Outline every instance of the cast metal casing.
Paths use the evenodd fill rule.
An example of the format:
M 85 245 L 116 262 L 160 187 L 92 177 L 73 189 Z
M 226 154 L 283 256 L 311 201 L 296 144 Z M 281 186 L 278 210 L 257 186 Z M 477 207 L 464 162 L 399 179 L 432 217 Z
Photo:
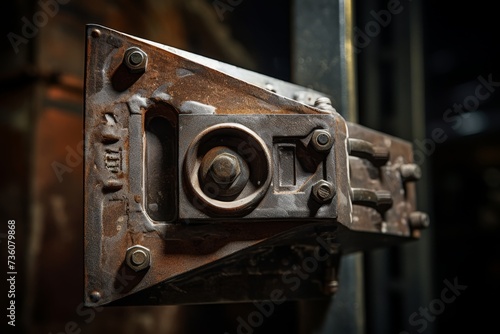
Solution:
M 279 287 L 288 299 L 325 297 L 335 292 L 340 253 L 409 240 L 418 236 L 419 229 L 412 227 L 409 216 L 416 211 L 414 179 L 403 177 L 401 171 L 413 165 L 411 145 L 407 142 L 345 121 L 335 110 L 323 94 L 182 51 L 121 33 L 101 26 L 88 25 L 87 33 L 85 104 L 85 305 L 92 306 L 121 302 L 132 304 L 177 304 L 266 299 Z M 291 289 L 289 283 L 297 266 L 307 271 L 308 279 L 301 282 L 300 289 Z M 304 265 L 309 258 L 314 262 L 314 270 L 309 271 Z

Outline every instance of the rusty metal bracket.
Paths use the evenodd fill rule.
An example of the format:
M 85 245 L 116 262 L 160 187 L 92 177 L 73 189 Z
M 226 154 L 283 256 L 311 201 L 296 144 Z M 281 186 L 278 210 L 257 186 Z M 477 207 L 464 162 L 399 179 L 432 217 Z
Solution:
M 427 215 L 416 211 L 414 182 L 419 176 L 419 169 L 414 165 L 411 143 L 345 121 L 332 106 L 325 94 L 96 25 L 88 25 L 87 31 L 85 102 L 85 304 L 90 307 L 107 304 L 182 304 L 271 299 L 278 289 L 288 299 L 328 297 L 337 290 L 338 259 L 342 254 L 417 239 L 421 229 L 428 225 Z

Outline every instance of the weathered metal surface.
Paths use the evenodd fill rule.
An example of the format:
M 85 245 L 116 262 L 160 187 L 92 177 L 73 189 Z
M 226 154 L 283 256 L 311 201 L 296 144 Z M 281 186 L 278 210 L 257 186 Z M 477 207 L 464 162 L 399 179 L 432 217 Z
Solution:
M 342 253 L 409 239 L 425 224 L 414 221 L 410 229 L 409 215 L 415 210 L 415 189 L 408 177 L 401 178 L 401 167 L 412 163 L 411 144 L 346 122 L 320 93 L 274 80 L 275 89 L 269 90 L 270 81 L 266 77 L 98 26 L 90 25 L 87 29 L 87 50 L 85 96 L 85 302 L 88 307 L 106 304 L 130 296 L 123 301 L 138 304 L 172 304 L 269 299 L 274 289 L 282 289 L 285 299 L 316 298 L 333 294 L 337 287 L 338 257 Z M 307 279 L 301 278 L 296 289 L 290 289 L 285 276 L 303 267 L 307 271 Z M 375 148 L 359 150 L 352 140 Z M 367 156 L 349 157 L 349 149 L 352 155 L 361 150 Z M 356 200 L 359 194 L 368 194 L 367 200 Z M 303 100 L 305 91 L 314 98 Z M 313 261 L 314 266 L 307 267 L 307 260 Z
M 415 183 L 402 175 L 401 168 L 413 164 L 412 149 L 411 144 L 403 140 L 374 131 L 353 123 L 349 123 L 349 138 L 356 138 L 356 143 L 370 143 L 369 149 L 360 149 L 358 153 L 364 151 L 367 155 L 354 153 L 354 148 L 358 149 L 361 145 L 351 145 L 350 167 L 350 183 L 354 193 L 359 194 L 361 198 L 367 190 L 371 191 L 376 199 L 354 198 L 352 229 L 362 231 L 407 237 L 419 233 L 418 229 L 412 231 L 409 222 L 409 215 L 416 210 L 415 189 Z M 355 141 L 349 140 L 351 144 Z

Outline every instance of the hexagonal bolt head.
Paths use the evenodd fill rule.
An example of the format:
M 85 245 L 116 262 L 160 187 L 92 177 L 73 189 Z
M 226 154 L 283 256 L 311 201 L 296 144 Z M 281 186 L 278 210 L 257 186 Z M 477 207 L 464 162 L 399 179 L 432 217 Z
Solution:
M 416 181 L 420 179 L 422 174 L 419 166 L 415 164 L 404 164 L 400 166 L 400 171 L 403 181 Z
M 241 171 L 240 162 L 239 164 L 238 158 L 231 154 L 227 153 L 221 153 L 215 157 L 211 163 L 209 171 L 214 181 L 219 184 L 224 185 L 230 185 L 240 175 Z
M 332 183 L 322 180 L 314 184 L 312 188 L 311 195 L 314 200 L 321 204 L 325 203 L 329 201 L 334 197 L 336 193 Z
M 124 55 L 124 64 L 129 68 L 130 72 L 135 73 L 145 72 L 147 64 L 148 60 L 148 57 L 146 53 L 140 49 L 136 47 L 132 47 L 127 50 Z
M 414 229 L 422 229 L 426 228 L 430 225 L 430 221 L 429 217 L 426 213 L 418 211 L 416 211 L 409 214 L 409 220 L 410 226 Z
M 200 184 L 205 194 L 212 198 L 217 198 L 221 200 L 225 200 L 231 197 L 236 196 L 244 189 L 249 179 L 249 168 L 245 160 L 229 147 L 219 146 L 211 149 L 206 153 L 201 162 L 199 170 L 199 174 Z
M 329 132 L 325 130 L 319 129 L 318 130 L 314 130 L 311 137 L 311 144 L 314 149 L 319 152 L 325 152 L 330 150 L 333 145 L 333 138 Z
M 143 270 L 147 268 L 151 265 L 151 257 L 150 250 L 147 248 L 139 245 L 135 245 L 127 249 L 126 256 L 126 262 L 128 266 L 132 269 L 137 272 Z

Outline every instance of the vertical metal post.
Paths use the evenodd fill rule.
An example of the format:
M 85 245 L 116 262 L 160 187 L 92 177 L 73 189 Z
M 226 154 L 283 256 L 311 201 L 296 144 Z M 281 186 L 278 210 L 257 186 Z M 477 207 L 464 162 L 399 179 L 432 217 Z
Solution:
M 293 0 L 292 39 L 292 78 L 295 83 L 329 94 L 333 97 L 332 104 L 344 117 L 353 122 L 357 122 L 357 104 L 355 74 L 355 57 L 352 43 L 353 11 L 353 0 Z
M 409 317 L 420 305 L 426 305 L 436 297 L 431 277 L 434 277 L 432 260 L 433 242 L 433 224 L 417 243 L 405 245 L 402 249 L 401 264 L 404 277 L 407 284 L 404 288 L 408 297 L 403 305 L 404 319 L 404 329 L 409 331 L 415 328 L 410 326 Z M 409 37 L 406 55 L 409 60 L 409 75 L 410 79 L 408 108 L 411 112 L 412 137 L 421 140 L 426 137 L 424 79 L 424 69 L 423 50 L 422 3 L 412 3 L 409 13 Z M 421 167 L 424 175 L 417 185 L 418 189 L 417 202 L 420 210 L 430 212 L 431 194 L 429 190 L 430 178 L 430 169 L 428 163 L 424 163 Z M 431 334 L 435 332 L 436 328 L 434 323 L 429 323 L 425 333 Z
M 422 6 L 420 2 L 408 2 L 401 5 L 401 10 L 392 16 L 390 22 L 380 29 L 380 33 L 372 37 L 358 55 L 359 68 L 363 75 L 359 88 L 359 107 L 360 123 L 410 141 L 425 137 L 424 95 L 422 25 Z M 415 330 L 409 322 L 409 316 L 423 305 L 427 305 L 433 296 L 431 282 L 432 270 L 430 261 L 432 224 L 418 242 L 373 251 L 365 253 L 366 286 L 367 322 L 370 334 L 374 334 Z M 358 28 L 367 32 L 367 23 L 374 20 L 373 11 L 382 10 L 387 3 L 383 1 L 365 0 L 358 13 Z M 423 178 L 417 183 L 418 191 L 418 210 L 428 211 L 429 194 L 426 188 L 428 177 L 425 166 L 420 166 L 423 170 Z M 433 333 L 433 325 L 429 323 L 425 333 Z
M 352 43 L 353 25 L 353 0 L 293 0 L 292 39 L 292 78 L 295 83 L 321 91 L 333 97 L 332 105 L 349 121 L 357 122 L 357 102 L 355 66 L 355 57 Z M 318 310 L 323 319 L 315 329 L 317 333 L 327 333 L 360 334 L 365 332 L 363 274 L 363 253 L 358 253 L 343 257 L 340 266 L 339 281 L 340 287 L 339 291 L 326 306 L 326 310 Z

